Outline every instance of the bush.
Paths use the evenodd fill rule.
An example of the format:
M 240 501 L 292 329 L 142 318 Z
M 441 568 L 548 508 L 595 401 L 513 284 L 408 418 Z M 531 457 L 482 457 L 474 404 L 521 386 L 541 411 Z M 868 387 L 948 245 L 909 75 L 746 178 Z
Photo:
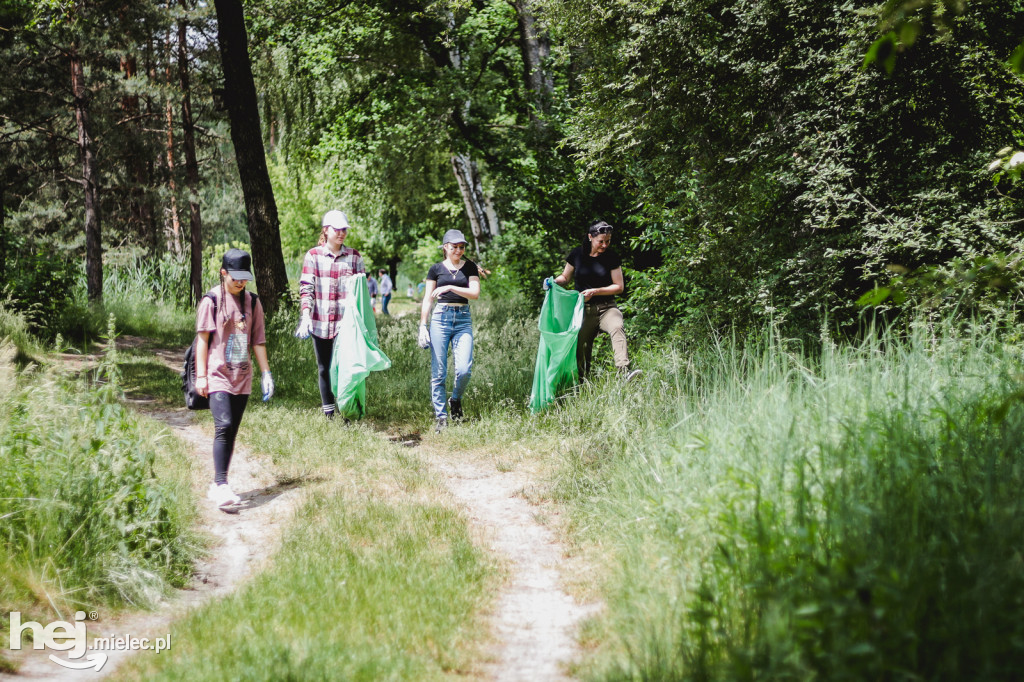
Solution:
M 73 287 L 76 275 L 76 265 L 70 260 L 61 257 L 50 249 L 36 246 L 28 242 L 14 245 L 9 254 L 9 259 L 6 265 L 6 282 L 3 292 L 6 299 L 5 307 L 22 315 L 31 330 L 51 339 L 59 332 L 54 323 L 60 318 L 73 296 Z

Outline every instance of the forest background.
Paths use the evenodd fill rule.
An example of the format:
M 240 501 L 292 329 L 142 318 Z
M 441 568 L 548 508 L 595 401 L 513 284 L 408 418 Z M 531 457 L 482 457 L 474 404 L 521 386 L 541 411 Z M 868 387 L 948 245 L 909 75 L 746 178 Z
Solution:
M 454 226 L 472 235 L 471 255 L 493 273 L 485 289 L 539 302 L 539 286 L 597 218 L 613 223 L 627 278 L 626 309 L 631 334 L 706 336 L 708 331 L 748 333 L 771 321 L 797 336 L 855 333 L 867 302 L 888 320 L 907 310 L 977 312 L 1009 321 L 1019 290 L 1021 195 L 1014 151 L 1023 145 L 1020 61 L 1024 2 L 1004 1 L 852 2 L 679 0 L 594 3 L 549 0 L 405 2 L 290 0 L 238 3 L 3 0 L 0 21 L 0 266 L 8 306 L 25 314 L 42 335 L 81 338 L 102 332 L 107 320 L 89 305 L 104 298 L 104 272 L 116 268 L 151 281 L 158 300 L 187 309 L 210 280 L 208 261 L 228 244 L 246 243 L 254 254 L 258 288 L 270 311 L 293 298 L 285 273 L 318 238 L 318 218 L 326 209 L 343 208 L 354 226 L 350 239 L 370 264 L 417 283 L 436 255 L 439 236 Z

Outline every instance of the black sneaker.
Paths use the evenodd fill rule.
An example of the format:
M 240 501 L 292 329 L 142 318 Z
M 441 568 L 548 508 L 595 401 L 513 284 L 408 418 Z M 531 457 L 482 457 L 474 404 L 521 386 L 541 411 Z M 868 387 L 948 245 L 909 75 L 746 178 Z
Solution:
M 461 400 L 453 398 L 449 400 L 449 414 L 452 420 L 456 422 L 462 421 L 463 417 L 463 412 L 461 402 Z
M 447 417 L 443 415 L 437 418 L 435 433 L 441 433 L 447 426 Z

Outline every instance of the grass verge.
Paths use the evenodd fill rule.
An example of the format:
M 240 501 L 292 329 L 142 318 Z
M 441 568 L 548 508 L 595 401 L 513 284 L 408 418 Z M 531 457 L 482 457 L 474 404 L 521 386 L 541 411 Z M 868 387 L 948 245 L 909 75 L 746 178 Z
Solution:
M 189 463 L 184 450 L 153 424 L 137 419 L 118 403 L 119 383 L 112 359 L 98 370 L 105 384 L 97 388 L 84 378 L 76 379 L 57 373 L 17 372 L 11 364 L 0 365 L 0 527 L 0 604 L 4 612 L 22 611 L 25 620 L 65 620 L 77 610 L 150 606 L 171 587 L 185 584 L 198 546 L 193 532 L 194 506 L 188 483 Z M 0 638 L 8 648 L 7 619 L 0 623 Z
M 826 350 L 812 357 L 778 339 L 745 347 L 725 343 L 685 355 L 670 352 L 640 359 L 647 372 L 635 385 L 594 384 L 540 419 L 537 426 L 562 444 L 555 494 L 573 508 L 575 536 L 607 557 L 608 580 L 601 586 L 609 610 L 584 631 L 596 650 L 579 672 L 593 680 L 872 679 L 1013 679 L 1024 655 L 1024 630 L 1017 616 L 1024 597 L 1020 547 L 1024 537 L 1020 490 L 1024 480 L 1024 411 L 1019 348 L 1004 348 L 994 337 L 921 336 Z

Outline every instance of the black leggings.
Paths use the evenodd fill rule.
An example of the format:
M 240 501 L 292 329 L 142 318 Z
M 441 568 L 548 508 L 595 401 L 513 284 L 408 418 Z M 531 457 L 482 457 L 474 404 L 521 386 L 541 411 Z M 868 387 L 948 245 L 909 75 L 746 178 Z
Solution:
M 334 345 L 334 338 L 322 338 L 312 335 L 318 371 L 319 390 L 322 398 L 322 408 L 325 415 L 332 416 L 335 411 L 336 398 L 331 388 L 330 369 Z
M 235 395 L 226 392 L 218 391 L 209 394 L 210 409 L 214 420 L 215 430 L 213 449 L 215 472 L 215 483 L 220 484 L 227 482 L 227 473 L 233 453 L 236 436 L 249 398 L 248 394 Z

